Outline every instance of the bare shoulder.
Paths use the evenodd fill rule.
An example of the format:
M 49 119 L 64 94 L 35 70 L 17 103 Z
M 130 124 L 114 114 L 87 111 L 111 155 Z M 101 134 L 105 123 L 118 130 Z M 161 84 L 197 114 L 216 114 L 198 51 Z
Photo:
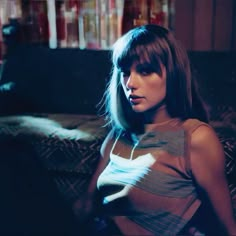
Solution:
M 208 147 L 212 145 L 216 148 L 217 148 L 217 146 L 221 147 L 221 144 L 218 137 L 216 133 L 212 127 L 208 125 L 203 125 L 205 124 L 201 125 L 196 129 L 193 132 L 191 136 L 191 144 L 195 146 L 202 146 L 202 147 L 206 146 Z
M 218 157 L 223 156 L 223 147 L 218 137 L 218 136 L 212 127 L 208 125 L 201 125 L 195 130 L 194 130 L 191 136 L 191 146 L 193 150 L 194 152 L 194 150 L 201 153 L 204 156 L 209 156 L 209 158 L 213 155 L 214 157 Z
M 101 147 L 100 152 L 103 157 L 107 155 L 106 154 L 110 151 L 112 147 L 114 142 L 114 138 L 115 132 L 114 130 L 111 130 L 107 135 L 103 142 Z
M 192 172 L 198 180 L 201 183 L 205 182 L 209 175 L 221 177 L 224 173 L 224 164 L 225 166 L 224 150 L 222 145 L 216 133 L 213 128 L 207 125 L 201 125 L 191 134 L 191 158 L 190 156 Z

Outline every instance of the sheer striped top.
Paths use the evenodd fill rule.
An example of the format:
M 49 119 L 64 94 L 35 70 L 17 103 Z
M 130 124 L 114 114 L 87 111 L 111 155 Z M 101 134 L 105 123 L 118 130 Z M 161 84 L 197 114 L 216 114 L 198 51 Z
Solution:
M 206 124 L 194 119 L 190 119 L 184 122 L 177 119 L 173 119 L 169 121 L 161 124 L 147 125 L 145 134 L 140 135 L 121 133 L 117 135 L 114 134 L 110 140 L 113 144 L 110 153 L 110 159 L 109 163 L 101 174 L 98 179 L 97 186 L 99 191 L 103 197 L 103 207 L 106 214 L 112 218 L 119 228 L 122 233 L 126 235 L 177 235 L 189 221 L 197 210 L 201 203 L 198 196 L 191 172 L 191 168 L 189 159 L 191 134 L 198 126 Z

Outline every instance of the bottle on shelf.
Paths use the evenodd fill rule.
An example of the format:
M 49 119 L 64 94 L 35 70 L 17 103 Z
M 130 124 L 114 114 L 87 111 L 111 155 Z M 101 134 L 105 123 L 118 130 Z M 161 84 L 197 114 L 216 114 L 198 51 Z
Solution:
M 99 13 L 98 10 L 99 9 L 98 4 L 96 0 L 88 0 L 86 1 L 82 1 L 80 7 L 78 21 L 79 19 L 79 47 L 82 48 L 92 48 L 96 49 L 100 48 L 99 33 L 99 21 L 98 17 L 97 17 Z
M 172 24 L 173 19 L 169 19 L 169 15 L 173 18 L 173 11 L 171 12 L 174 0 L 0 0 L 0 26 L 7 23 L 9 18 L 18 18 L 23 30 L 25 42 L 47 45 L 51 48 L 72 47 L 100 49 L 109 49 L 118 38 L 132 28 L 144 24 L 150 23 L 162 25 L 167 27 Z M 2 39 L 0 35 L 0 46 Z
M 78 47 L 79 45 L 79 41 L 78 22 L 78 12 L 79 8 L 78 1 L 74 0 L 71 0 L 67 2 L 66 9 L 66 21 L 67 39 L 67 47 Z
M 133 27 L 140 26 L 148 23 L 149 16 L 148 15 L 148 1 L 146 0 L 138 0 L 134 2 L 134 12 Z
M 168 27 L 168 1 L 166 0 L 150 0 L 150 23 L 155 24 L 162 25 L 160 26 Z

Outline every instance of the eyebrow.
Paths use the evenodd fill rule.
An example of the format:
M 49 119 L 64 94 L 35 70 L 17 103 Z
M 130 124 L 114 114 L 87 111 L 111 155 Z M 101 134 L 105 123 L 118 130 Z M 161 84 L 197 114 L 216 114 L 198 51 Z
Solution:
M 150 63 L 146 62 L 142 63 L 138 63 L 135 67 L 137 71 L 147 70 L 146 71 L 151 73 L 153 72 L 156 73 L 160 75 L 162 74 L 162 68 L 160 64 L 159 64 L 155 66 Z
M 155 71 L 154 66 L 149 63 L 145 62 L 146 63 L 138 63 L 135 67 L 137 71 L 145 69 L 147 69 L 151 71 Z

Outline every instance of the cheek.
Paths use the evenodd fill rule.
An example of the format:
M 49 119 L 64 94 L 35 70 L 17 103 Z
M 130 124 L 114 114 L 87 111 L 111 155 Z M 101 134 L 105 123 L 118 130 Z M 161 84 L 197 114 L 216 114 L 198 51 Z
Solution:
M 149 88 L 147 88 L 147 91 L 150 91 L 149 95 L 151 95 L 153 100 L 161 100 L 165 98 L 166 96 L 166 84 L 163 80 L 163 83 L 160 83 L 150 84 Z
M 125 91 L 126 87 L 127 80 L 123 77 L 120 78 L 120 83 L 123 89 L 124 89 Z
M 127 89 L 124 81 L 122 80 L 120 84 L 122 89 L 123 89 L 124 93 L 126 93 Z
M 158 93 L 158 91 L 161 92 L 165 92 L 166 90 L 166 80 L 163 78 L 158 78 L 158 79 L 151 81 L 153 82 L 149 84 L 150 89 L 156 90 Z
M 127 94 L 127 93 L 129 90 L 127 87 L 128 78 L 121 78 L 120 83 L 121 86 L 125 94 Z

